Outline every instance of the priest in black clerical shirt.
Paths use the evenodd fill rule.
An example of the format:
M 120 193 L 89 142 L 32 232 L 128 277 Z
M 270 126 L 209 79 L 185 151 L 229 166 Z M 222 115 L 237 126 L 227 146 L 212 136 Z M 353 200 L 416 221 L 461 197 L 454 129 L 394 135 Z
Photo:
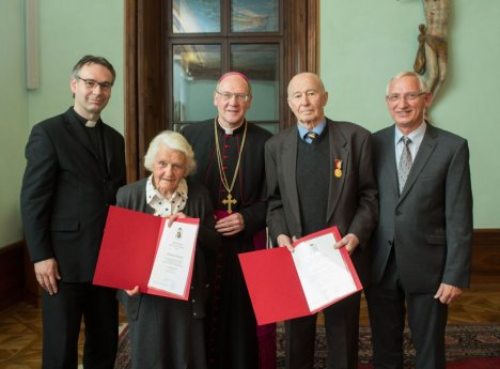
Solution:
M 250 83 L 246 76 L 238 72 L 227 72 L 219 80 L 213 95 L 214 106 L 218 109 L 218 116 L 207 121 L 185 127 L 183 133 L 194 149 L 198 168 L 193 178 L 207 186 L 210 192 L 217 218 L 216 229 L 222 236 L 222 248 L 213 262 L 211 294 L 207 319 L 208 364 L 210 369 L 257 369 L 259 358 L 259 344 L 267 353 L 265 339 L 270 338 L 270 345 L 274 345 L 274 332 L 272 328 L 267 337 L 265 328 L 260 328 L 259 335 L 262 339 L 258 342 L 256 321 L 238 259 L 238 253 L 252 250 L 265 246 L 265 219 L 266 213 L 265 190 L 264 145 L 271 133 L 245 120 L 245 114 L 251 105 L 252 99 Z M 269 350 L 273 357 L 260 359 L 274 361 L 274 346 Z
M 78 339 L 82 317 L 85 321 L 85 349 L 83 360 L 85 368 L 113 369 L 117 345 L 118 329 L 118 309 L 115 290 L 91 285 L 109 205 L 115 203 L 115 195 L 118 188 L 126 183 L 124 137 L 100 120 L 100 115 L 110 99 L 112 86 L 115 79 L 115 69 L 105 58 L 87 55 L 77 62 L 73 70 L 70 86 L 74 97 L 74 105 L 65 112 L 35 125 L 32 130 L 26 149 L 27 164 L 21 189 L 21 211 L 26 241 L 34 267 L 37 280 L 42 289 L 43 341 L 42 368 L 76 369 L 78 365 Z

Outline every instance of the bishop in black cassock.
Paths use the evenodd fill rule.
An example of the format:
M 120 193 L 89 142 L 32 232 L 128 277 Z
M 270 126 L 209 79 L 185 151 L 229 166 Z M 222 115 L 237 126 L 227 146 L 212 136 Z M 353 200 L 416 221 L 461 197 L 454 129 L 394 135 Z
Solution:
M 208 360 L 210 368 L 225 369 L 241 369 L 245 368 L 254 369 L 258 367 L 258 350 L 256 321 L 237 255 L 241 252 L 254 250 L 259 237 L 261 245 L 265 240 L 264 234 L 266 213 L 265 190 L 264 145 L 271 133 L 247 121 L 232 132 L 225 131 L 218 122 L 213 119 L 185 127 L 183 133 L 194 149 L 197 168 L 193 178 L 209 188 L 214 207 L 218 213 L 237 212 L 241 214 L 244 220 L 244 230 L 234 235 L 223 237 L 222 247 L 213 263 L 212 280 L 212 296 L 207 321 Z M 215 131 L 216 126 L 222 167 L 229 183 L 232 181 L 238 160 L 246 123 L 248 125 L 246 137 L 234 186 L 231 192 L 232 199 L 228 199 L 228 192 L 222 182 L 218 164 Z

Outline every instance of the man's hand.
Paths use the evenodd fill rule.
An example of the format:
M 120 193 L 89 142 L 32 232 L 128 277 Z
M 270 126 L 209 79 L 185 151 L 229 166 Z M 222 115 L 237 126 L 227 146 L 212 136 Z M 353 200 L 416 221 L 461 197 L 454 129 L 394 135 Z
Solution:
M 448 284 L 442 283 L 441 283 L 438 290 L 435 295 L 434 298 L 439 300 L 442 304 L 449 304 L 456 299 L 462 294 L 462 290 L 459 288 Z
M 279 247 L 287 247 L 287 248 L 290 252 L 294 252 L 294 247 L 292 246 L 293 242 L 291 238 L 288 236 L 284 234 L 280 234 L 277 238 L 277 242 Z
M 357 236 L 352 233 L 348 233 L 350 234 L 345 235 L 342 239 L 335 244 L 335 248 L 338 249 L 344 247 L 345 247 L 349 254 L 353 254 L 352 253 L 356 248 L 359 244 L 359 240 Z
M 244 230 L 245 226 L 243 216 L 239 213 L 234 213 L 218 220 L 215 225 L 215 230 L 224 236 L 232 236 Z
M 36 278 L 40 286 L 51 295 L 56 294 L 58 290 L 57 280 L 61 279 L 58 268 L 58 264 L 55 258 L 51 258 L 34 263 L 34 269 Z

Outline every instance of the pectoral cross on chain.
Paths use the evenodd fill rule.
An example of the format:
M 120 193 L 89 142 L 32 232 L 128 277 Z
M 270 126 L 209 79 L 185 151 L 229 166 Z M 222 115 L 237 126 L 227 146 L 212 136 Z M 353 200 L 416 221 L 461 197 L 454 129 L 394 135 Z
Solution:
M 232 197 L 231 193 L 228 193 L 225 199 L 223 201 L 222 199 L 222 204 L 226 205 L 227 207 L 227 211 L 230 215 L 233 212 L 231 207 L 237 203 L 237 200 Z

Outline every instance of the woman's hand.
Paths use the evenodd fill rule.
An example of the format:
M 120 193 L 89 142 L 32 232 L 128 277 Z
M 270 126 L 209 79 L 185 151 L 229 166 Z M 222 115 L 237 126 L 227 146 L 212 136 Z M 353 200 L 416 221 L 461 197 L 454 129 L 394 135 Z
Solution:
M 126 295 L 132 296 L 136 296 L 140 294 L 139 290 L 139 286 L 136 285 L 134 288 L 129 290 L 127 289 L 123 290 L 128 294 Z
M 188 216 L 182 212 L 178 212 L 178 213 L 165 217 L 168 219 L 167 226 L 170 227 L 171 227 L 174 222 L 178 219 L 186 218 Z

